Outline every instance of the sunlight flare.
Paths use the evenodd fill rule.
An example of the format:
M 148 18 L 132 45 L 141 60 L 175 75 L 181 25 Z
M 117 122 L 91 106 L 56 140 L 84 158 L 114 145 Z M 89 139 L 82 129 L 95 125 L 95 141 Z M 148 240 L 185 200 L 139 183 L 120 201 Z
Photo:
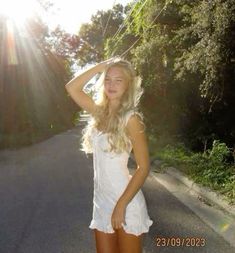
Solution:
M 7 20 L 7 52 L 8 50 L 7 57 L 7 61 L 8 65 L 16 65 L 18 64 L 18 60 L 16 50 L 16 48 L 14 36 L 14 29 L 13 24 L 11 20 Z
M 27 18 L 31 17 L 37 10 L 39 8 L 36 0 L 24 0 L 18 1 L 12 0 L 8 0 L 6 1 L 1 1 L 0 4 L 0 14 L 4 15 L 5 16 L 15 22 L 16 25 L 23 25 Z

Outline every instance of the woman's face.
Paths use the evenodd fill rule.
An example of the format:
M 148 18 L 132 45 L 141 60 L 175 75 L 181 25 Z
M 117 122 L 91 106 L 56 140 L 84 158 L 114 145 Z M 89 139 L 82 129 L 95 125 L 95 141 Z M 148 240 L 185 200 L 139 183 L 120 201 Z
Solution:
M 113 66 L 115 67 L 112 67 L 107 71 L 104 82 L 104 91 L 108 98 L 112 100 L 113 99 L 120 99 L 125 92 L 128 86 L 128 82 L 123 70 L 121 67 Z

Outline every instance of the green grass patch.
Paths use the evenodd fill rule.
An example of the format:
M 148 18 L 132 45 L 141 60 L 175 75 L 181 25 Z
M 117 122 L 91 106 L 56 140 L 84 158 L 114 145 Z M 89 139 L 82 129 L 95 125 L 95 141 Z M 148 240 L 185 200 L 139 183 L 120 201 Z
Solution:
M 181 142 L 175 145 L 169 144 L 164 147 L 158 148 L 155 141 L 150 141 L 150 155 L 155 158 L 163 161 L 163 166 L 173 166 L 177 168 L 184 173 L 195 182 L 204 186 L 208 187 L 213 190 L 223 195 L 231 204 L 235 204 L 235 165 L 231 163 L 226 162 L 228 156 L 231 155 L 231 150 L 227 147 L 225 143 L 222 143 L 218 140 L 214 140 L 212 148 L 207 150 L 203 153 L 195 153 L 189 150 Z

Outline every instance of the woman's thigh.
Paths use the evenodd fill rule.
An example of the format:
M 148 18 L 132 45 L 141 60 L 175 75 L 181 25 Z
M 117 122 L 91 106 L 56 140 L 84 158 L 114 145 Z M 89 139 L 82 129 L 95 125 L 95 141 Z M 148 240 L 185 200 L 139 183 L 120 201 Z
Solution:
M 142 253 L 142 246 L 143 238 L 143 234 L 136 236 L 135 235 L 126 233 L 124 229 L 122 228 L 117 230 L 118 237 L 119 253 Z
M 117 237 L 117 232 L 113 233 L 105 233 L 100 231 L 96 229 L 94 229 L 95 235 L 96 245 L 96 249 L 97 253 L 119 253 Z

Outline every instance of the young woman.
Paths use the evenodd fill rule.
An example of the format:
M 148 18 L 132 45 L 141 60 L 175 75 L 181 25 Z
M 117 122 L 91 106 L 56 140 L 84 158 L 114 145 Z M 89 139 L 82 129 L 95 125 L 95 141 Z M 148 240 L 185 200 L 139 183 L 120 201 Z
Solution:
M 137 76 L 131 64 L 127 61 L 116 58 L 113 58 L 102 62 L 92 67 L 70 81 L 66 84 L 66 88 L 71 97 L 77 104 L 91 115 L 90 120 L 87 125 L 83 130 L 82 150 L 88 153 L 93 153 L 94 179 L 93 213 L 91 222 L 89 228 L 94 229 L 97 253 L 142 253 L 142 245 L 143 233 L 147 233 L 153 222 L 149 217 L 144 196 L 140 188 L 145 181 L 149 173 L 149 156 L 146 136 L 144 131 L 145 127 L 142 113 L 137 111 L 137 106 L 143 91 L 141 87 L 141 79 Z M 84 85 L 99 72 L 103 72 L 97 84 L 98 99 L 95 101 L 83 91 Z M 133 176 L 129 174 L 127 163 L 132 148 L 136 162 L 137 167 Z

